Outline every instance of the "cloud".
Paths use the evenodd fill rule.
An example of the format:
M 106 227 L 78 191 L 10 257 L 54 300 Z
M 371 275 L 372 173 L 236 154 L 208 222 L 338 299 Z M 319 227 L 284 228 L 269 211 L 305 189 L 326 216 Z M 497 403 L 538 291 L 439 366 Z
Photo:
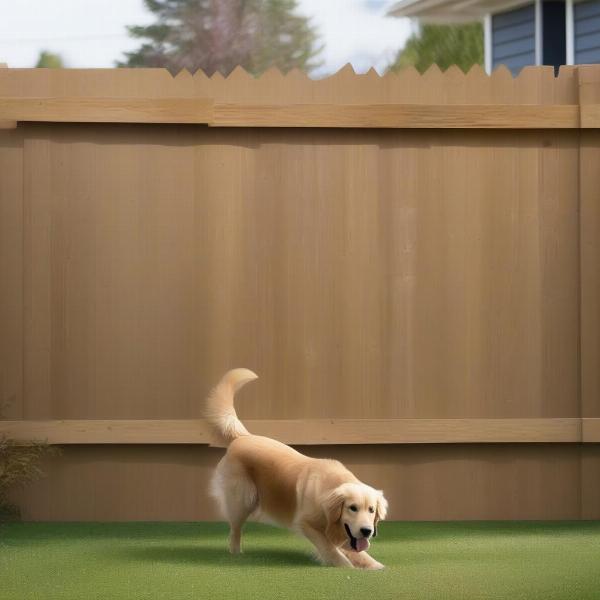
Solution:
M 325 64 L 313 75 L 323 76 L 336 71 L 347 63 L 351 63 L 357 72 L 364 72 L 373 67 L 382 73 L 411 34 L 411 26 L 409 20 L 389 17 L 385 16 L 385 11 L 392 3 L 388 0 L 299 0 L 299 11 L 311 18 L 326 45 L 321 56 Z
M 139 42 L 130 38 L 125 27 L 130 24 L 144 24 L 150 22 L 151 17 L 144 8 L 142 0 L 52 0 L 20 0 L 5 4 L 0 21 L 0 62 L 7 62 L 10 67 L 33 67 L 40 51 L 45 49 L 61 55 L 69 67 L 91 68 L 96 67 L 112 67 L 124 50 L 131 50 L 138 46 Z

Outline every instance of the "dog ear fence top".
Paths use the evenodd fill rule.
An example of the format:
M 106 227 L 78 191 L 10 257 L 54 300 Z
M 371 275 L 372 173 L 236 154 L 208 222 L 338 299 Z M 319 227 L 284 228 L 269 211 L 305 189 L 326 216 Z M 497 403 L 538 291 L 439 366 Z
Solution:
M 380 76 L 373 70 L 360 76 L 348 65 L 333 76 L 320 80 L 312 80 L 296 69 L 285 75 L 273 68 L 256 79 L 239 67 L 226 78 L 217 72 L 210 78 L 200 71 L 193 75 L 184 69 L 174 78 L 164 69 L 49 70 L 31 69 L 1 69 L 0 74 L 0 128 L 15 128 L 19 122 L 141 123 L 201 124 L 216 127 L 329 127 L 352 128 L 562 129 L 600 127 L 600 103 L 583 101 L 587 88 L 597 86 L 600 81 L 600 65 L 563 67 L 556 78 L 552 67 L 527 67 L 515 78 L 502 66 L 489 77 L 478 65 L 465 74 L 455 66 L 442 73 L 436 65 L 421 76 L 414 68 Z

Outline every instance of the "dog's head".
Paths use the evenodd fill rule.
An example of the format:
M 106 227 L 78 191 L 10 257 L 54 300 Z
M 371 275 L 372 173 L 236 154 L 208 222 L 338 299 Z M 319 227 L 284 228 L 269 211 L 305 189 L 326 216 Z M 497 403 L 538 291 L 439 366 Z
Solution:
M 349 550 L 360 552 L 368 549 L 370 544 L 369 539 L 377 535 L 378 522 L 386 518 L 388 504 L 382 492 L 362 483 L 346 483 L 337 487 L 324 498 L 323 507 L 327 520 L 326 534 L 330 541 L 337 546 L 342 546 Z

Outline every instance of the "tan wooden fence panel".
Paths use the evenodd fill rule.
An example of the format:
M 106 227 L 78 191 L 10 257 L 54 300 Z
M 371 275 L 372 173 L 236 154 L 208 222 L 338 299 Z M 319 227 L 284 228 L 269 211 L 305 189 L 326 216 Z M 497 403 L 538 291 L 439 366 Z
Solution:
M 575 133 L 389 132 L 308 131 L 295 134 L 290 144 L 288 131 L 146 129 L 130 126 L 97 130 L 97 126 L 29 126 L 24 142 L 25 228 L 25 374 L 26 418 L 180 418 L 197 416 L 200 398 L 220 374 L 233 365 L 247 365 L 262 376 L 241 407 L 245 417 L 523 417 L 578 416 L 578 148 Z
M 362 442 L 375 457 L 372 473 L 402 507 L 397 518 L 519 517 L 518 508 L 493 497 L 495 483 L 506 495 L 515 493 L 504 462 L 527 454 L 530 467 L 520 473 L 522 517 L 598 517 L 600 457 L 592 443 L 598 441 L 600 332 L 598 168 L 599 67 L 565 67 L 556 78 L 552 68 L 525 68 L 516 79 L 502 67 L 488 78 L 478 66 L 465 75 L 458 70 L 356 75 L 349 66 L 327 80 L 311 81 L 303 73 L 270 70 L 257 80 L 238 68 L 227 78 L 182 72 L 173 78 L 165 70 L 0 70 L 0 205 L 0 322 L 0 401 L 9 402 L 4 430 L 25 435 L 45 431 L 53 442 L 82 443 L 86 435 L 103 444 L 159 444 L 175 460 L 188 460 L 168 443 L 206 442 L 203 425 L 193 431 L 205 393 L 227 368 L 244 365 L 261 375 L 240 397 L 239 415 L 257 422 L 258 431 L 299 444 L 328 444 L 332 452 L 361 463 L 352 446 Z M 110 488 L 117 480 L 93 464 L 102 455 L 109 466 L 146 456 L 162 487 L 182 488 L 159 469 L 161 449 L 143 445 L 137 450 L 118 446 L 69 450 L 44 486 L 53 498 L 46 513 L 32 495 L 23 498 L 32 518 L 87 518 L 91 515 L 61 503 L 84 463 Z M 483 504 L 471 507 L 468 489 L 455 492 L 463 507 L 446 508 L 447 493 L 415 510 L 419 484 L 404 505 L 391 466 L 400 455 L 414 478 L 434 476 L 446 482 L 445 458 L 469 452 L 487 474 L 476 480 Z M 560 459 L 568 489 L 554 505 L 543 502 L 534 486 L 556 493 L 550 470 Z M 96 517 L 128 518 L 116 491 L 109 508 L 97 510 Z M 143 513 L 148 518 L 166 517 L 159 504 Z M 429 444 L 409 452 L 396 444 L 407 442 Z M 514 442 L 538 442 L 536 452 Z

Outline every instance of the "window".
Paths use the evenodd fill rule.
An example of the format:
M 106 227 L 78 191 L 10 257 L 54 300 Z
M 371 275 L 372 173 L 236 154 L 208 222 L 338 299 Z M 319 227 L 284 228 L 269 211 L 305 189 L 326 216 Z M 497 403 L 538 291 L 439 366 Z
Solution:
M 545 0 L 542 5 L 542 35 L 543 39 L 542 48 L 542 65 L 551 65 L 555 67 L 555 74 L 558 74 L 559 66 L 566 64 L 566 6 L 564 1 L 550 0 Z
M 574 33 L 574 60 L 575 64 L 600 63 L 600 0 L 593 0 L 589 1 L 575 3 L 573 7 L 574 21 L 573 25 Z

